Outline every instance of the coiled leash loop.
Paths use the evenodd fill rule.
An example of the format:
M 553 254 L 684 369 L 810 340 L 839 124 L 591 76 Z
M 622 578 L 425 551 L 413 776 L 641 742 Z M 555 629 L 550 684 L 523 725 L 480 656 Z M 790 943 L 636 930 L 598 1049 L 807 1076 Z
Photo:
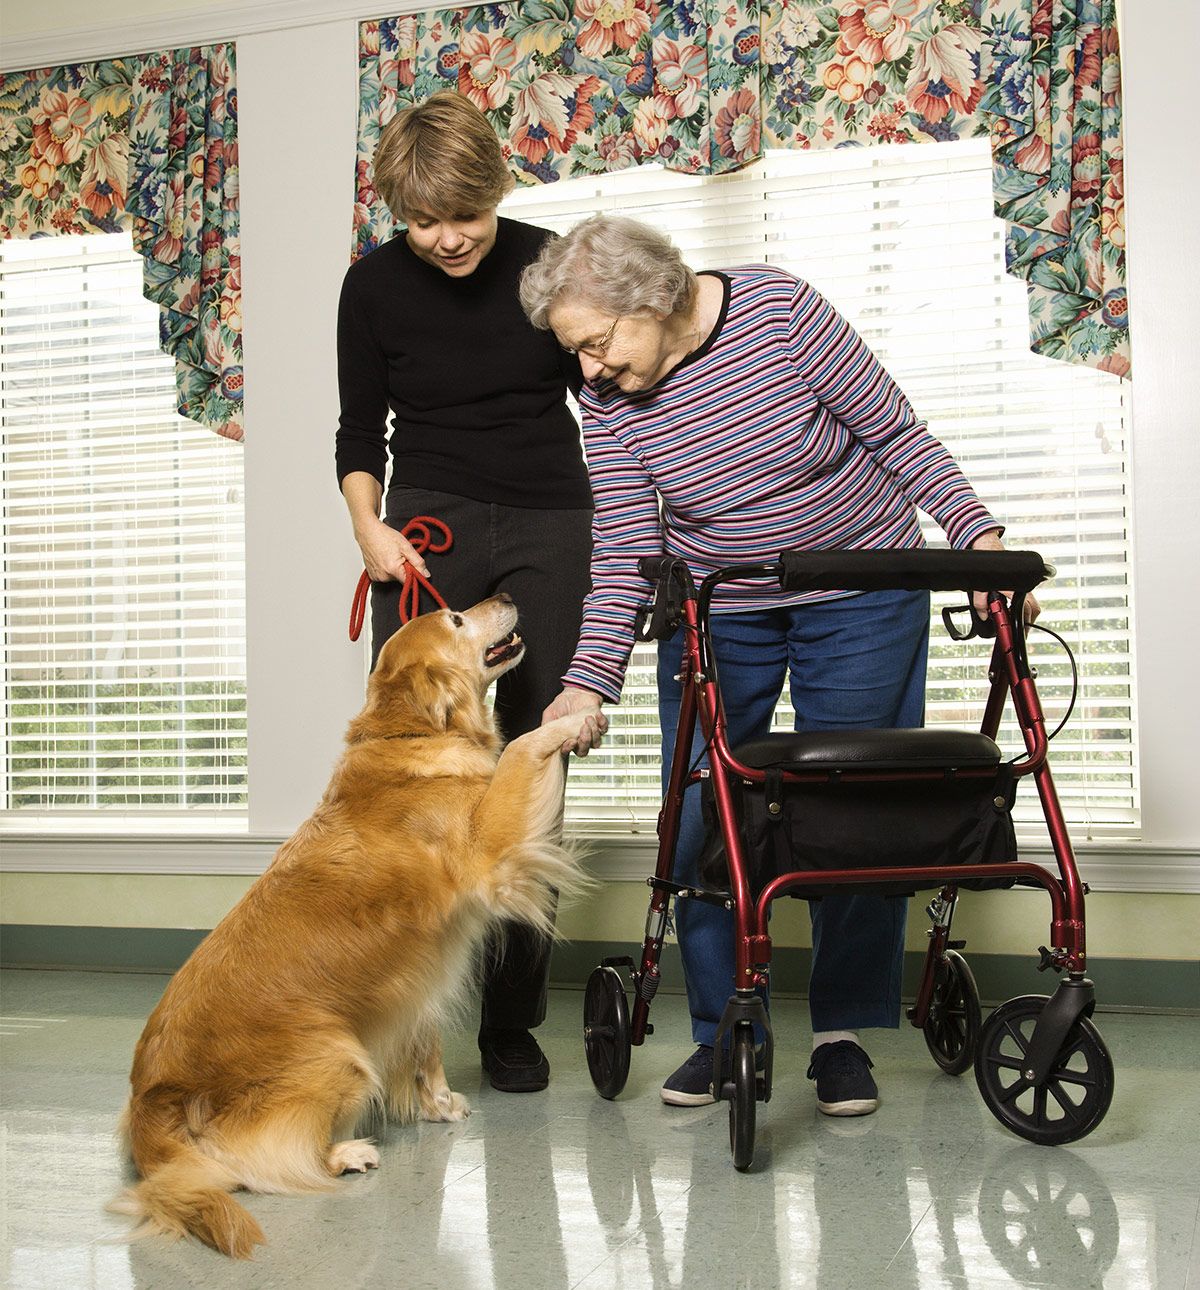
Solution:
M 406 523 L 401 533 L 418 553 L 443 553 L 451 547 L 453 540 L 452 530 L 443 522 L 430 516 L 415 516 Z M 402 625 L 420 613 L 419 604 L 421 589 L 423 586 L 440 608 L 448 608 L 446 602 L 427 578 L 418 572 L 411 563 L 406 562 L 399 600 L 399 614 Z M 349 633 L 351 641 L 358 640 L 364 622 L 371 579 L 364 568 L 355 590 L 350 614 Z M 442 537 L 435 539 L 433 530 L 440 530 Z

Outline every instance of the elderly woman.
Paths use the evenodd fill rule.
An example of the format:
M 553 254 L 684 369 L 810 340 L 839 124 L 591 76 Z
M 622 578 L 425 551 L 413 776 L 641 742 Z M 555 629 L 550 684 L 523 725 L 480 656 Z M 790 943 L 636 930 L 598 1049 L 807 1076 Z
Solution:
M 575 420 L 566 403 L 567 388 L 580 383 L 579 367 L 546 332 L 531 327 L 516 294 L 520 275 L 551 235 L 544 230 L 497 216 L 497 205 L 513 186 L 497 137 L 485 117 L 465 98 L 447 91 L 397 115 L 384 130 L 374 158 L 375 185 L 406 230 L 354 265 L 345 276 L 338 321 L 338 360 L 341 413 L 336 440 L 337 476 L 372 585 L 372 660 L 398 626 L 399 582 L 408 563 L 428 574 L 451 606 L 466 607 L 497 592 L 509 592 L 519 608 L 528 651 L 522 666 L 499 680 L 495 707 L 508 739 L 536 728 L 575 646 L 588 573 L 592 500 Z M 532 1032 L 545 1016 L 549 945 L 515 924 L 486 970 L 479 1044 L 493 1086 L 509 1092 L 545 1088 L 550 1068 Z M 447 553 L 420 555 L 400 531 L 419 514 L 443 520 L 453 532 L 453 544 Z M 385 501 L 383 494 L 389 451 L 392 468 Z
M 633 639 L 635 611 L 648 595 L 636 558 L 661 552 L 684 558 L 697 580 L 723 564 L 774 560 L 782 548 L 903 548 L 923 545 L 917 507 L 938 521 L 955 547 L 999 547 L 1001 527 L 982 505 L 961 471 L 851 326 L 808 284 L 770 265 L 693 273 L 667 238 L 633 220 L 599 216 L 548 245 L 521 278 L 521 299 L 534 326 L 551 329 L 565 348 L 578 354 L 587 383 L 579 396 L 594 499 L 592 579 L 577 650 L 545 719 L 619 699 Z M 731 588 L 715 605 L 713 632 L 732 744 L 765 733 L 787 677 L 797 730 L 922 725 L 930 600 L 925 592 L 787 594 L 769 585 L 749 583 Z M 813 956 L 810 996 L 814 1054 L 808 1072 L 826 1115 L 861 1115 L 875 1110 L 879 1095 L 858 1029 L 898 1026 L 906 902 L 872 895 L 834 895 L 812 904 Z M 671 1106 L 711 1102 L 712 1043 L 733 976 L 732 920 L 729 911 L 689 900 L 675 909 L 696 1051 L 661 1087 Z M 673 748 L 680 703 L 680 636 L 659 645 L 659 708 L 665 750 Z M 676 879 L 693 884 L 703 839 L 699 802 L 689 793 L 676 856 Z

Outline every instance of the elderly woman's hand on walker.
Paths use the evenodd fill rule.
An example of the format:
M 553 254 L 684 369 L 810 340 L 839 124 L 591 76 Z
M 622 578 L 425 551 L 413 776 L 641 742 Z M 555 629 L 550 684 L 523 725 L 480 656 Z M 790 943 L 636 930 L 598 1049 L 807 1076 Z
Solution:
M 1001 551 L 1005 549 L 998 530 L 993 530 L 983 534 L 972 543 L 970 549 L 984 551 Z M 1041 611 L 1040 603 L 1030 591 L 1024 598 L 1022 619 L 1027 625 L 1035 622 Z M 972 596 L 973 608 L 980 618 L 986 620 L 988 616 L 987 596 L 985 592 L 975 591 Z M 1002 593 L 1011 600 L 1012 591 L 1008 590 Z
M 580 757 L 586 756 L 591 749 L 600 746 L 603 735 L 607 732 L 609 724 L 601 709 L 601 695 L 581 687 L 567 685 L 544 711 L 542 717 L 542 726 L 564 716 L 582 714 L 584 719 L 574 744 L 564 744 L 563 752 L 573 751 Z

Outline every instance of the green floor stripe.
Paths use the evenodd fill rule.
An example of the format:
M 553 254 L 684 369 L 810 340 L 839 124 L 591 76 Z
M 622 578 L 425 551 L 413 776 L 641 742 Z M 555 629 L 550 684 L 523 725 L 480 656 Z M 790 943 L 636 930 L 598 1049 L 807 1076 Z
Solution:
M 6 967 L 173 973 L 207 934 L 204 930 L 157 928 L 70 927 L 49 925 L 8 924 L 0 928 L 0 964 Z M 1096 984 L 1098 1006 L 1200 1012 L 1200 960 L 1090 959 L 1089 973 Z M 965 952 L 984 1001 L 991 1004 L 1024 993 L 1047 994 L 1053 991 L 1054 974 L 1038 973 L 1034 956 L 972 954 L 969 945 Z M 633 954 L 639 946 L 576 941 L 555 946 L 550 977 L 557 985 L 581 985 L 603 957 Z M 779 947 L 774 950 L 772 977 L 775 990 L 782 994 L 804 995 L 811 957 L 809 949 Z M 677 945 L 666 945 L 662 958 L 663 992 L 681 992 L 683 979 Z M 913 950 L 906 954 L 904 990 L 910 998 L 919 978 L 923 955 Z
M 1109 959 L 1092 958 L 1089 962 L 1089 975 L 1096 985 L 1098 1007 L 1130 1007 L 1157 1010 L 1200 1012 L 1200 961 Z M 1036 957 L 971 953 L 969 944 L 963 952 L 971 967 L 983 1001 L 991 1005 L 1021 994 L 1051 994 L 1055 988 L 1056 974 L 1038 972 Z M 604 957 L 639 954 L 641 946 L 573 942 L 556 946 L 551 975 L 555 984 L 583 984 L 592 970 Z M 805 996 L 811 961 L 810 949 L 778 947 L 773 952 L 772 985 L 779 994 Z M 663 992 L 683 992 L 683 978 L 678 946 L 665 946 L 661 962 Z M 905 998 L 914 997 L 925 957 L 921 951 L 906 952 L 903 989 Z

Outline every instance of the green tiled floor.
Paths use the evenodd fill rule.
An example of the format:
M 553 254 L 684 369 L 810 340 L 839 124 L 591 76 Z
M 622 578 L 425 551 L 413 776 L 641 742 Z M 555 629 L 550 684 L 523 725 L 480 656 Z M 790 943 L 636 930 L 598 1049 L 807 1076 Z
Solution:
M 555 990 L 542 1037 L 555 1074 L 542 1095 L 501 1095 L 482 1084 L 471 1035 L 451 1037 L 446 1062 L 452 1085 L 472 1098 L 475 1113 L 462 1125 L 391 1129 L 382 1144 L 382 1168 L 327 1197 L 244 1197 L 271 1241 L 253 1263 L 234 1265 L 196 1244 L 122 1243 L 127 1224 L 102 1208 L 126 1177 L 113 1132 L 134 1042 L 166 978 L 140 975 L 14 972 L 4 974 L 1 1023 L 6 1214 L 1 1282 L 14 1290 L 172 1290 L 176 1287 L 404 1287 L 602 1290 L 819 1287 L 823 1290 L 924 1290 L 1036 1286 L 1081 1290 L 1200 1290 L 1197 1225 L 1200 1199 L 1200 1018 L 1103 1014 L 1097 1021 L 1114 1054 L 1118 1089 L 1108 1118 L 1091 1137 L 1065 1148 L 1035 1148 L 1008 1134 L 983 1107 L 972 1081 L 939 1075 L 912 1029 L 867 1036 L 884 1098 L 877 1115 L 834 1122 L 818 1115 L 804 1072 L 808 1033 L 803 1004 L 778 1000 L 774 1012 L 778 1041 L 775 1097 L 759 1111 L 759 1148 L 753 1172 L 740 1176 L 730 1166 L 725 1108 L 670 1109 L 659 1102 L 656 1084 L 690 1049 L 682 999 L 662 996 L 655 1005 L 656 1035 L 635 1055 L 627 1092 L 610 1104 L 595 1096 L 582 1058 L 579 993 Z

